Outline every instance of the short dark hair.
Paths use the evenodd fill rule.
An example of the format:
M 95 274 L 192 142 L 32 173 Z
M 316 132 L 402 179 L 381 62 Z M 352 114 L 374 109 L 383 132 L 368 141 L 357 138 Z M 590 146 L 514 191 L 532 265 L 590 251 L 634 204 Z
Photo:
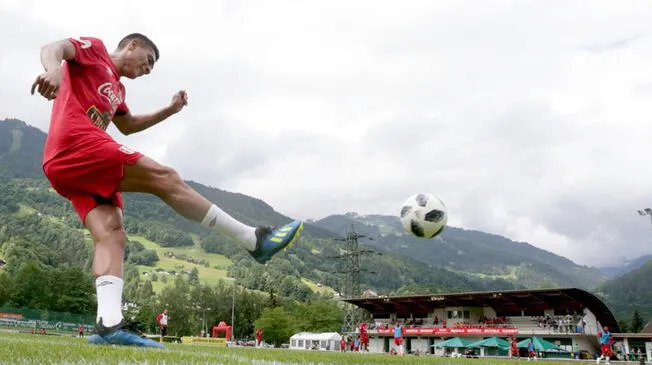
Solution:
M 149 39 L 148 37 L 140 33 L 133 33 L 126 36 L 119 42 L 118 46 L 118 50 L 120 50 L 127 46 L 133 39 L 137 40 L 145 44 L 150 47 L 154 50 L 156 60 L 158 61 L 159 57 L 159 51 L 157 47 L 154 42 Z

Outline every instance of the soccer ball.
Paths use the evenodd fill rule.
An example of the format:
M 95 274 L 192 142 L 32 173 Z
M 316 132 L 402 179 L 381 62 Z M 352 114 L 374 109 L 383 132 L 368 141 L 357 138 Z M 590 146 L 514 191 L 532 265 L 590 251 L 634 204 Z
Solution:
M 401 223 L 407 232 L 419 238 L 433 238 L 442 232 L 447 222 L 447 210 L 443 202 L 437 197 L 431 194 L 423 193 L 414 195 L 407 199 L 402 208 L 400 214 Z

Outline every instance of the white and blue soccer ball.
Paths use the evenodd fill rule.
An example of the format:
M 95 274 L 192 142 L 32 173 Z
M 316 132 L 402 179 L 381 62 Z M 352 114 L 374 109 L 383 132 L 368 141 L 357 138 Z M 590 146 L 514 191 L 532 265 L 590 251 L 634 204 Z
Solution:
M 426 193 L 422 193 L 411 196 L 407 199 L 403 205 L 400 214 L 401 223 L 406 231 L 416 237 L 421 238 L 433 238 L 442 232 L 447 222 L 447 210 L 445 205 L 439 198 L 434 195 Z

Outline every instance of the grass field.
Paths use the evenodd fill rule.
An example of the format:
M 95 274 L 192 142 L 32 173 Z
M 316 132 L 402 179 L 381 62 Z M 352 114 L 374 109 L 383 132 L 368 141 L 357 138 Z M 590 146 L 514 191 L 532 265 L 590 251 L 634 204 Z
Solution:
M 232 264 L 231 260 L 222 255 L 212 254 L 205 253 L 197 243 L 193 246 L 187 247 L 162 247 L 144 237 L 135 235 L 130 235 L 128 239 L 139 242 L 146 248 L 155 250 L 160 258 L 155 267 L 139 266 L 138 267 L 140 273 L 147 272 L 152 273 L 156 267 L 169 271 L 173 270 L 177 272 L 184 271 L 189 271 L 196 267 L 199 273 L 200 282 L 207 284 L 214 284 L 220 279 L 225 279 L 228 274 L 228 267 Z M 184 255 L 190 258 L 203 259 L 208 261 L 209 267 L 192 263 L 187 261 L 167 256 L 165 252 L 170 252 L 176 256 Z M 153 285 L 156 292 L 166 285 L 159 282 L 159 285 Z M 168 278 L 168 282 L 173 283 L 174 278 Z
M 7 365 L 48 364 L 52 365 L 69 364 L 99 365 L 138 364 L 146 365 L 162 364 L 188 364 L 192 365 L 205 364 L 279 365 L 304 364 L 320 365 L 389 364 L 436 364 L 440 365 L 473 364 L 477 365 L 520 364 L 528 363 L 524 360 L 490 359 L 462 359 L 440 358 L 428 356 L 396 356 L 381 354 L 339 353 L 277 349 L 233 348 L 219 348 L 197 345 L 168 344 L 166 350 L 134 348 L 114 346 L 100 346 L 88 345 L 84 339 L 59 336 L 46 336 L 0 332 L 0 364 Z M 545 362 L 545 364 L 568 364 L 568 362 Z

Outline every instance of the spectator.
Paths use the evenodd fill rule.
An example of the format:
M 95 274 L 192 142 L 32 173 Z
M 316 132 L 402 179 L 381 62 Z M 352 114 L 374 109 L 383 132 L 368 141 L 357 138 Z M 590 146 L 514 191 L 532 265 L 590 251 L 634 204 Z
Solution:
M 160 329 L 160 343 L 164 342 L 164 338 L 167 334 L 168 322 L 169 318 L 167 309 L 166 308 L 163 312 L 156 317 L 156 321 L 159 323 Z

